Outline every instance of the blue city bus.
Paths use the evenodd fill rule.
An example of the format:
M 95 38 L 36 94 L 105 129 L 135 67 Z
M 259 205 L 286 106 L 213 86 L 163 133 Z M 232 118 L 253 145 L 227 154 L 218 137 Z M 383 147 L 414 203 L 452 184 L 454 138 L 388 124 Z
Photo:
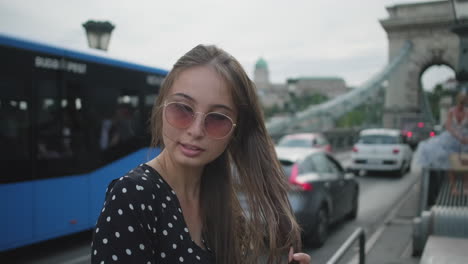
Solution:
M 75 51 L 0 34 L 0 246 L 0 252 L 90 229 L 94 226 L 103 204 L 106 187 L 112 179 L 121 176 L 133 167 L 159 152 L 149 148 L 150 138 L 148 122 L 153 104 L 167 71 L 111 58 L 103 52 L 91 51 Z

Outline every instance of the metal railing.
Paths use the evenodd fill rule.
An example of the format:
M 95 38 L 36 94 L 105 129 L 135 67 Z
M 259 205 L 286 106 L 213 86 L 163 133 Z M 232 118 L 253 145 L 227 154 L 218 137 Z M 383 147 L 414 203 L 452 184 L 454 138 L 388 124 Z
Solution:
M 334 264 L 338 262 L 351 247 L 356 240 L 359 239 L 359 263 L 361 264 L 365 264 L 365 230 L 360 227 L 359 226 L 352 234 L 343 244 L 332 257 L 328 260 L 327 264 Z
M 468 239 L 468 227 L 466 224 L 468 221 L 468 197 L 462 194 L 464 181 L 468 180 L 463 177 L 463 173 L 451 172 L 452 174 L 445 170 L 435 170 L 423 167 L 421 181 L 421 189 L 419 205 L 417 217 L 413 219 L 413 256 L 418 256 L 422 254 L 429 236 L 439 236 L 452 237 Z M 455 193 L 458 189 L 459 193 Z
M 448 172 L 444 170 L 438 170 L 423 168 L 422 171 L 421 184 L 422 188 L 421 191 L 418 211 L 418 215 L 421 215 L 423 211 L 430 210 L 432 206 L 464 207 L 468 207 L 468 198 L 461 194 L 462 193 L 464 177 L 462 177 L 461 173 L 453 172 L 454 181 L 453 182 L 455 188 L 460 191 L 459 195 L 454 195 L 451 190 L 453 188 L 449 180 Z

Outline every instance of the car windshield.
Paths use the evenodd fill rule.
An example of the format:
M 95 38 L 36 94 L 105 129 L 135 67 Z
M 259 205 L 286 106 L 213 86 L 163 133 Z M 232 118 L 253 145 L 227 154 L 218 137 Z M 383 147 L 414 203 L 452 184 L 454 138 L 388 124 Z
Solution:
M 310 140 L 306 139 L 294 138 L 285 138 L 279 141 L 278 146 L 283 147 L 302 147 L 306 148 L 311 147 L 312 143 L 311 145 Z
M 398 144 L 398 138 L 394 136 L 386 135 L 366 135 L 360 137 L 359 143 L 364 144 Z

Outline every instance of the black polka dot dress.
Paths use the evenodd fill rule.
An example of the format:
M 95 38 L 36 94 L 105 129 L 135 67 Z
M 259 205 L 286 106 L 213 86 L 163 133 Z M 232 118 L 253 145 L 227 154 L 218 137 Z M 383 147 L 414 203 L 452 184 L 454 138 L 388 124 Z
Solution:
M 172 189 L 159 174 L 156 170 L 146 164 L 142 164 L 126 175 L 111 182 L 106 192 L 106 199 L 94 231 L 91 254 L 93 264 L 108 263 L 139 263 L 143 264 L 166 263 L 214 263 L 214 254 L 205 243 L 205 249 L 200 248 L 191 238 L 177 197 Z

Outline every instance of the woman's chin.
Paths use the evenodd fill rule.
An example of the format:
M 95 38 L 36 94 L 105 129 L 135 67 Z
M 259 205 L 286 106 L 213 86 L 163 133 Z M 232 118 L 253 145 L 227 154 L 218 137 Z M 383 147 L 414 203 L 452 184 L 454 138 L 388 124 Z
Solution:
M 184 167 L 197 168 L 205 166 L 208 162 L 201 156 L 193 157 L 187 156 L 182 153 L 178 152 L 175 158 L 175 160 L 178 164 L 180 166 Z

